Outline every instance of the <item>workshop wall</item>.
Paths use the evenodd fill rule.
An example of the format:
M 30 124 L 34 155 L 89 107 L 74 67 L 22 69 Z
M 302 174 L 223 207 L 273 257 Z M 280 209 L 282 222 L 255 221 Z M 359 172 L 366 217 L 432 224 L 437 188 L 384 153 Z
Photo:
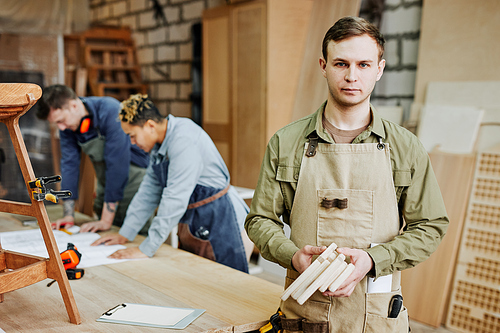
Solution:
M 191 28 L 193 24 L 201 22 L 202 10 L 226 4 L 224 0 L 157 0 L 164 14 L 165 20 L 159 16 L 155 16 L 154 1 L 150 0 L 90 0 L 90 19 L 92 24 L 125 25 L 131 27 L 138 52 L 138 56 L 142 69 L 143 80 L 148 83 L 151 96 L 163 114 L 169 112 L 175 115 L 191 117 L 191 109 L 192 77 L 191 72 L 192 52 L 192 41 Z M 384 76 L 377 85 L 371 100 L 376 105 L 402 106 L 404 110 L 404 119 L 408 119 L 414 96 L 421 14 L 422 8 L 422 0 L 387 0 L 383 1 L 363 0 L 360 15 L 373 21 L 377 19 L 372 17 L 373 3 L 377 3 L 382 12 L 380 28 L 387 40 L 385 56 L 387 62 Z
M 386 67 L 383 76 L 376 86 L 371 98 L 372 103 L 376 106 L 378 105 L 399 106 L 403 107 L 404 113 L 403 120 L 409 119 L 410 108 L 414 98 L 421 19 L 422 7 L 422 0 L 386 0 L 381 10 L 380 29 L 386 40 L 384 57 L 386 61 Z M 375 23 L 377 20 L 373 12 L 377 10 L 373 3 L 380 3 L 385 1 L 367 0 L 363 0 L 361 5 L 360 16 L 370 20 Z
M 130 26 L 136 45 L 139 63 L 141 64 L 143 81 L 149 85 L 150 96 L 153 100 L 162 114 L 172 113 L 173 115 L 191 117 L 191 103 L 190 96 L 193 90 L 192 83 L 191 66 L 193 59 L 192 28 L 193 24 L 200 23 L 203 10 L 224 4 L 225 0 L 160 0 L 156 1 L 146 0 L 90 0 L 91 23 L 96 24 L 117 25 Z M 155 10 L 155 3 L 159 4 L 159 8 L 163 11 L 164 17 Z

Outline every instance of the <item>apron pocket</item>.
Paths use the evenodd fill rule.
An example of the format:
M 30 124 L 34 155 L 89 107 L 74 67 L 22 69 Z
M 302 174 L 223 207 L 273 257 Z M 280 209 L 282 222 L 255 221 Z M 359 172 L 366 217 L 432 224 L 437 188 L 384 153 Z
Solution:
M 397 318 L 388 318 L 390 301 L 393 295 L 400 294 L 399 292 L 393 292 L 389 293 L 372 293 L 366 294 L 367 300 L 367 308 L 366 323 L 364 333 L 378 333 L 382 332 L 395 333 L 405 333 L 409 331 L 407 309 L 403 306 Z
M 317 190 L 318 210 L 318 245 L 328 245 L 333 241 L 340 247 L 360 248 L 362 249 L 370 247 L 372 233 L 373 211 L 373 191 L 365 190 L 341 189 L 322 189 Z M 343 203 L 335 207 L 327 208 L 321 204 L 325 201 L 331 201 L 337 199 Z M 344 202 L 347 198 L 347 203 Z M 351 236 L 356 235 L 356 237 Z
M 213 261 L 216 259 L 214 253 L 212 246 L 209 240 L 205 240 L 198 238 L 193 235 L 189 229 L 189 226 L 185 223 L 179 223 L 178 228 L 179 248 L 195 254 Z

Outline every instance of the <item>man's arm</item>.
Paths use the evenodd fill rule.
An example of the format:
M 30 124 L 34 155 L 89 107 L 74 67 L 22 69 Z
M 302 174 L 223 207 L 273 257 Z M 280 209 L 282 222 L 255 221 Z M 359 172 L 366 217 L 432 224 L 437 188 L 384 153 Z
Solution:
M 104 160 L 106 167 L 106 179 L 104 197 L 104 202 L 118 202 L 122 200 L 125 187 L 127 183 L 131 158 L 131 146 L 130 139 L 123 131 L 121 127 L 121 123 L 118 117 L 119 103 L 115 99 L 107 98 L 101 101 L 99 107 L 99 127 L 102 133 L 105 137 L 104 156 Z
M 374 261 L 375 273 L 376 277 L 393 273 L 394 271 L 410 268 L 427 259 L 436 249 L 446 232 L 449 221 L 439 187 L 430 163 L 430 158 L 420 142 L 416 142 L 408 152 L 413 154 L 410 158 L 414 161 L 411 165 L 412 171 L 411 183 L 402 193 L 399 204 L 399 208 L 404 218 L 406 225 L 402 234 L 397 236 L 391 241 L 366 250 Z
M 273 137 L 267 147 L 261 168 L 260 175 L 251 205 L 250 212 L 246 218 L 245 227 L 250 239 L 254 242 L 263 257 L 268 260 L 279 263 L 281 266 L 292 269 L 292 257 L 299 249 L 291 240 L 287 238 L 283 231 L 283 222 L 279 219 L 285 213 L 285 203 L 283 195 L 281 191 L 279 182 L 276 178 L 276 172 L 278 164 L 277 145 L 277 138 Z

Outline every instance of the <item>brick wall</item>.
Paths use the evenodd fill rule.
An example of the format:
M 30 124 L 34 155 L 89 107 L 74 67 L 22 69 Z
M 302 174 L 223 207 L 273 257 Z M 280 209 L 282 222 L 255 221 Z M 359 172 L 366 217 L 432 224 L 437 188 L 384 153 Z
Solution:
M 154 19 L 153 0 L 90 0 L 91 22 L 96 23 L 129 26 L 133 31 L 144 80 L 150 86 L 150 95 L 164 115 L 169 112 L 175 115 L 191 117 L 191 108 L 190 95 L 192 91 L 191 65 L 192 57 L 192 45 L 191 28 L 193 24 L 201 21 L 202 11 L 207 8 L 223 5 L 225 0 L 158 0 L 164 11 L 167 23 Z M 401 105 L 404 109 L 404 119 L 408 119 L 410 108 L 414 95 L 422 5 L 422 0 L 385 0 L 380 28 L 386 39 L 386 48 L 385 52 L 386 68 L 383 76 L 376 86 L 371 101 L 376 105 Z M 367 17 L 367 10 L 370 0 L 362 0 L 361 16 Z
M 173 115 L 191 117 L 190 95 L 192 91 L 191 73 L 192 51 L 192 42 L 191 29 L 192 25 L 201 21 L 201 16 L 204 9 L 224 5 L 225 0 L 158 0 L 166 17 L 166 21 L 154 19 L 153 0 L 90 0 L 90 18 L 92 23 L 128 26 L 132 29 L 133 35 L 137 50 L 139 63 L 141 64 L 143 81 L 149 85 L 149 94 L 162 114 L 172 113 Z
M 371 100 L 374 105 L 381 105 L 402 106 L 404 110 L 404 120 L 408 119 L 411 105 L 414 99 L 415 84 L 417 68 L 418 46 L 419 42 L 422 6 L 422 0 L 385 0 L 380 28 L 386 40 L 385 51 L 386 67 L 381 80 L 377 83 L 374 91 Z M 368 18 L 369 14 L 367 11 L 369 0 L 362 0 L 361 16 Z

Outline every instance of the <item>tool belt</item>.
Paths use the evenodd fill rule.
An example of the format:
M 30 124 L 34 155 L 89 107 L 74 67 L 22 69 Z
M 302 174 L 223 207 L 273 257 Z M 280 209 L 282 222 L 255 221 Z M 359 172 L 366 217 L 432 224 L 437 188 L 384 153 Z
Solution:
M 228 192 L 230 185 L 227 186 L 227 187 L 215 194 L 203 200 L 189 204 L 187 208 L 188 209 L 192 209 L 197 208 L 204 205 L 216 200 L 224 195 Z
M 292 332 L 315 333 L 329 333 L 329 322 L 310 322 L 304 319 L 287 319 L 281 316 L 281 325 L 282 329 L 288 332 Z

